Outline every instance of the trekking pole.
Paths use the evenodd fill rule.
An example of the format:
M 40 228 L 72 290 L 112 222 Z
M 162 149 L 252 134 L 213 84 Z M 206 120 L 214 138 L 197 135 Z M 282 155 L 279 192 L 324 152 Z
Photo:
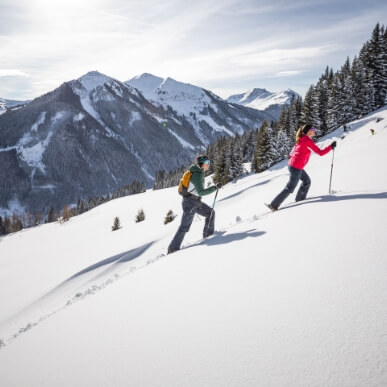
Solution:
M 214 201 L 212 207 L 210 217 L 210 221 L 211 221 L 214 210 L 215 205 L 217 197 L 219 190 L 217 187 L 216 193 L 214 199 Z
M 333 148 L 333 153 L 331 167 L 330 177 L 329 188 L 329 194 L 333 193 L 331 191 L 331 189 L 332 176 L 334 161 L 334 157 L 335 151 Z

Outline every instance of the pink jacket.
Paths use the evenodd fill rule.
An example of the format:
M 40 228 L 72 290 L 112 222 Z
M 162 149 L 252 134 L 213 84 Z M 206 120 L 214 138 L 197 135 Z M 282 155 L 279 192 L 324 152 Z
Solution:
M 290 155 L 289 165 L 297 169 L 302 170 L 308 162 L 312 151 L 322 156 L 328 153 L 332 149 L 330 145 L 323 149 L 318 148 L 310 137 L 304 134 L 299 141 L 294 147 Z

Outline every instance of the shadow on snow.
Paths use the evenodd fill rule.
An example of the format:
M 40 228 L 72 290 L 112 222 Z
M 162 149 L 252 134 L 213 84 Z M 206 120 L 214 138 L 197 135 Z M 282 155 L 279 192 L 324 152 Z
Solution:
M 218 245 L 222 245 L 242 240 L 251 237 L 259 237 L 266 233 L 263 231 L 255 231 L 255 229 L 251 229 L 243 232 L 229 234 L 225 235 L 226 231 L 223 231 L 208 239 L 203 240 L 195 243 L 186 247 L 187 248 L 202 245 L 213 246 Z
M 356 193 L 337 196 L 329 195 L 324 195 L 315 197 L 308 199 L 308 198 L 304 201 L 302 201 L 284 206 L 281 210 L 283 210 L 287 208 L 291 208 L 303 205 L 322 202 L 325 203 L 341 201 L 353 200 L 362 199 L 387 199 L 387 192 L 380 192 L 378 193 Z
M 93 271 L 102 267 L 113 263 L 116 264 L 128 262 L 138 257 L 144 253 L 154 242 L 151 242 L 144 245 L 134 249 L 124 252 L 98 262 L 82 270 L 70 277 L 64 282 L 70 281 L 82 275 Z

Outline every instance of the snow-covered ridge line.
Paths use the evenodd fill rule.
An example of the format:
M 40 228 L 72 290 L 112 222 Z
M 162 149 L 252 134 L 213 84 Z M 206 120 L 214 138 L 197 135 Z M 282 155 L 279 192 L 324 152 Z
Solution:
M 259 110 L 263 111 L 267 109 L 273 105 L 285 105 L 290 103 L 292 97 L 296 97 L 299 95 L 290 89 L 285 90 L 277 92 L 270 92 L 265 89 L 260 89 L 256 88 L 248 91 L 245 93 L 233 95 L 226 99 L 229 102 L 238 104 Z

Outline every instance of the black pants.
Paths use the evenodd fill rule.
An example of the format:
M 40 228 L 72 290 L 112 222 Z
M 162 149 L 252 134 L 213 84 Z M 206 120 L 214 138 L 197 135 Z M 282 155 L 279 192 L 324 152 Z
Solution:
M 289 166 L 290 177 L 288 182 L 286 186 L 273 200 L 270 204 L 277 210 L 281 204 L 295 189 L 300 179 L 303 182 L 299 189 L 296 196 L 296 201 L 300 201 L 305 199 L 307 195 L 309 189 L 311 185 L 311 180 L 307 173 L 303 170 L 297 169 L 291 166 Z
M 193 196 L 184 197 L 182 202 L 183 212 L 181 223 L 175 235 L 168 248 L 168 250 L 174 251 L 179 250 L 186 233 L 188 232 L 190 228 L 196 213 L 200 215 L 205 217 L 205 223 L 203 231 L 203 238 L 208 237 L 214 233 L 214 227 L 215 213 L 211 207 L 206 204 L 201 202 L 201 199 Z

